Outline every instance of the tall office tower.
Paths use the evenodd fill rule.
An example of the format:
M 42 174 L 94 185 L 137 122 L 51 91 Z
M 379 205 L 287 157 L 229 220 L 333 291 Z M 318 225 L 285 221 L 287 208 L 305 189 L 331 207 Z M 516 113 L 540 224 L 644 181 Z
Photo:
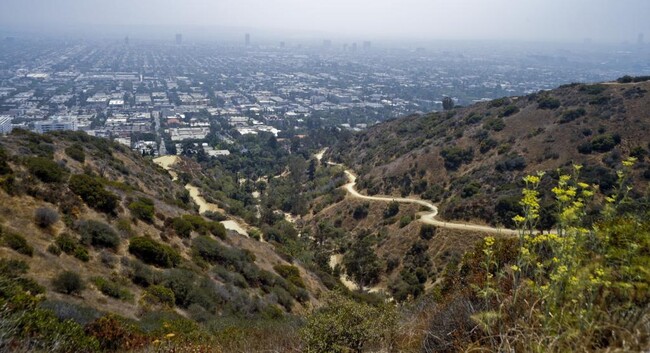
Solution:
M 285 48 L 285 43 L 286 42 L 282 41 L 280 43 L 280 48 Z
M 355 42 L 356 43 L 352 43 L 351 51 L 354 52 L 358 51 L 357 50 L 357 43 Z
M 124 44 L 127 45 L 129 45 L 129 37 L 127 36 L 125 36 L 124 40 Z
M 324 49 L 328 49 L 331 48 L 332 44 L 332 41 L 328 39 L 324 40 L 323 41 L 323 47 Z
M 366 50 L 370 49 L 371 47 L 371 41 L 364 41 L 363 44 L 363 49 Z
M 637 44 L 639 45 L 643 45 L 644 43 L 644 33 L 639 33 L 637 39 Z
M 178 33 L 175 36 L 175 40 L 177 45 L 181 45 L 182 43 L 182 34 Z
M 245 44 L 246 46 L 250 46 L 250 35 L 251 34 L 247 33 L 245 35 Z

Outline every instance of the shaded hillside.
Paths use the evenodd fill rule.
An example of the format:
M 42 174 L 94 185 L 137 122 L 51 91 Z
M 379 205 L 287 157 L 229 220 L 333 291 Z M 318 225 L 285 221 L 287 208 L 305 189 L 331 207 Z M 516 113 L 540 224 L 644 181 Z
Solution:
M 327 157 L 340 161 L 356 170 L 360 175 L 358 187 L 368 194 L 415 195 L 441 204 L 441 217 L 448 219 L 460 219 L 512 226 L 511 218 L 519 211 L 518 200 L 522 185 L 521 176 L 539 171 L 548 171 L 541 188 L 548 189 L 555 171 L 575 163 L 584 166 L 581 177 L 587 182 L 599 185 L 603 193 L 610 193 L 617 180 L 615 170 L 628 155 L 639 158 L 632 176 L 633 180 L 642 187 L 638 192 L 642 194 L 650 176 L 650 168 L 646 158 L 649 149 L 650 115 L 650 82 L 592 84 L 573 84 L 523 97 L 503 98 L 450 111 L 419 116 L 411 116 L 377 125 L 340 143 L 329 151 Z M 545 204 L 550 204 L 550 199 L 544 199 Z M 547 220 L 546 227 L 553 221 Z
M 117 314 L 121 321 L 138 328 L 132 330 L 143 337 L 169 330 L 162 325 L 176 325 L 192 332 L 200 332 L 208 326 L 237 325 L 236 320 L 247 319 L 246 328 L 259 332 L 291 324 L 288 313 L 301 314 L 317 304 L 316 293 L 326 290 L 319 279 L 300 265 L 292 265 L 277 254 L 273 246 L 226 230 L 219 222 L 225 216 L 216 214 L 198 215 L 196 206 L 180 183 L 174 182 L 166 171 L 125 147 L 106 140 L 72 132 L 39 135 L 16 129 L 11 135 L 0 138 L 0 267 L 13 269 L 0 274 L 0 303 L 13 303 L 13 309 L 20 310 L 18 293 L 24 290 L 28 296 L 43 292 L 45 296 L 33 297 L 38 309 L 61 320 L 73 318 L 75 324 L 86 328 L 107 313 Z M 54 342 L 47 342 L 47 335 L 61 328 L 52 322 L 52 327 L 39 327 L 25 334 L 36 335 L 35 341 L 24 340 L 24 344 L 41 344 L 46 351 Z M 2 312 L 4 318 L 13 318 L 14 312 Z M 253 322 L 277 322 L 257 327 Z M 81 342 L 74 342 L 74 348 L 84 350 Z M 263 336 L 272 341 L 275 336 L 269 333 Z M 93 336 L 85 344 L 95 342 Z

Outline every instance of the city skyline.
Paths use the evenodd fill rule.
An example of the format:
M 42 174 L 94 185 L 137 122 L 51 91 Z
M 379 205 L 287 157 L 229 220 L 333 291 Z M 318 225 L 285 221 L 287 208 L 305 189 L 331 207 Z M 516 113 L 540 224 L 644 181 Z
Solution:
M 255 32 L 314 37 L 325 36 L 329 38 L 357 36 L 375 40 L 380 38 L 391 39 L 409 38 L 416 40 L 517 40 L 540 41 L 580 41 L 588 38 L 598 42 L 635 42 L 640 33 L 650 33 L 650 22 L 645 19 L 650 12 L 650 2 L 639 0 L 612 1 L 608 0 L 585 1 L 533 0 L 524 3 L 507 0 L 498 0 L 487 2 L 475 0 L 463 0 L 452 2 L 412 0 L 398 2 L 387 0 L 370 2 L 363 0 L 350 1 L 334 0 L 327 3 L 307 3 L 295 0 L 278 0 L 267 2 L 248 0 L 238 2 L 193 0 L 183 2 L 142 0 L 131 2 L 118 0 L 108 3 L 93 1 L 63 0 L 55 3 L 43 0 L 5 0 L 0 5 L 0 29 L 26 28 L 36 31 L 62 31 L 68 33 L 109 32 L 113 26 L 138 36 L 138 31 L 163 34 L 161 28 L 168 28 L 177 33 L 193 30 L 205 37 L 234 33 Z M 256 33 L 256 38 L 264 38 Z

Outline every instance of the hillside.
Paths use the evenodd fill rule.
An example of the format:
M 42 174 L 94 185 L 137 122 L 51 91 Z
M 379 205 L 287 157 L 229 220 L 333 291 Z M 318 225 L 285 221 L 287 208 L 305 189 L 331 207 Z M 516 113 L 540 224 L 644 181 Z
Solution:
M 442 218 L 513 227 L 511 219 L 519 210 L 517 203 L 523 183 L 521 176 L 546 170 L 548 177 L 544 178 L 542 188 L 547 191 L 557 170 L 576 164 L 584 165 L 580 175 L 587 183 L 599 185 L 604 194 L 610 193 L 617 180 L 615 171 L 626 157 L 632 155 L 639 159 L 631 177 L 640 188 L 636 191 L 643 195 L 650 173 L 650 166 L 645 158 L 650 150 L 648 135 L 650 128 L 650 82 L 617 83 L 592 84 L 573 84 L 523 97 L 508 97 L 439 113 L 406 117 L 377 125 L 340 143 L 330 150 L 325 157 L 338 161 L 354 169 L 359 175 L 358 188 L 369 195 L 380 194 L 420 197 L 439 204 Z M 543 201 L 546 210 L 552 207 L 547 196 Z M 547 218 L 541 227 L 549 227 L 553 221 Z
M 0 138 L 0 267 L 8 270 L 2 273 L 0 303 L 13 303 L 15 290 L 31 288 L 31 295 L 44 294 L 33 298 L 44 315 L 54 314 L 59 320 L 69 319 L 86 328 L 105 314 L 117 315 L 124 325 L 135 325 L 142 339 L 149 342 L 168 329 L 166 325 L 201 332 L 197 324 L 207 323 L 261 332 L 292 324 L 291 316 L 304 314 L 318 303 L 317 294 L 326 289 L 318 278 L 299 264 L 289 264 L 270 244 L 227 230 L 220 222 L 229 217 L 215 212 L 198 215 L 198 208 L 182 184 L 173 181 L 169 173 L 152 162 L 124 147 L 104 139 L 90 137 L 82 133 L 53 133 L 40 135 L 16 129 L 11 135 Z M 21 342 L 46 348 L 47 334 L 36 330 L 34 339 Z M 54 326 L 40 328 L 45 332 L 59 329 Z M 260 326 L 254 324 L 268 321 L 277 323 Z M 5 347 L 12 340 L 0 342 L 0 348 Z M 267 340 L 275 340 L 270 333 Z

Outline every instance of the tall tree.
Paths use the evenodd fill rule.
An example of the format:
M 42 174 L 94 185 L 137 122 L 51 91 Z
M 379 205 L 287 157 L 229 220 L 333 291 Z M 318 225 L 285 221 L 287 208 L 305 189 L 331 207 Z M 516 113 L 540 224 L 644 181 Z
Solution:
M 361 291 L 365 286 L 377 283 L 379 279 L 381 271 L 381 266 L 380 261 L 372 246 L 373 241 L 372 236 L 368 233 L 364 232 L 359 235 L 349 251 L 344 256 L 343 262 L 346 268 L 347 275 L 355 281 Z

